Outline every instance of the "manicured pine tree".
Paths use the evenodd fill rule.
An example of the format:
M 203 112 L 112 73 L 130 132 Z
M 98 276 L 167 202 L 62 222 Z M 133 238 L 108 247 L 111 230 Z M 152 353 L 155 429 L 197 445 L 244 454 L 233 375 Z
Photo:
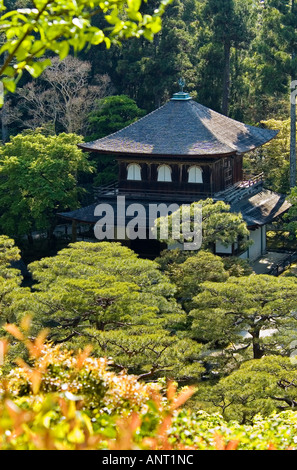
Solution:
M 218 363 L 221 359 L 224 365 L 220 370 L 222 374 L 244 360 L 249 359 L 261 359 L 264 355 L 275 354 L 287 354 L 290 344 L 295 337 L 296 321 L 296 309 L 297 305 L 296 292 L 297 281 L 295 277 L 275 277 L 267 275 L 252 275 L 243 277 L 230 277 L 226 282 L 206 282 L 201 286 L 203 291 L 194 298 L 195 307 L 191 312 L 193 338 L 206 344 L 206 348 L 210 353 L 208 358 L 210 362 Z M 213 349 L 217 350 L 215 356 L 210 355 Z M 224 372 L 225 365 L 229 367 Z
M 24 304 L 19 307 L 19 322 L 23 315 L 22 311 L 32 311 L 35 331 L 39 331 L 45 327 L 50 327 L 49 339 L 56 344 L 63 343 L 68 347 L 78 349 L 91 344 L 95 356 L 111 358 L 111 365 L 118 370 L 126 370 L 143 378 L 163 376 L 188 380 L 197 380 L 203 369 L 199 362 L 200 345 L 189 338 L 185 330 L 186 316 L 174 299 L 175 286 L 161 273 L 154 261 L 139 259 L 134 252 L 118 243 L 92 243 L 78 242 L 59 252 L 57 256 L 34 262 L 29 267 L 35 281 L 34 290 L 30 298 L 24 298 Z
M 254 425 L 256 416 L 268 417 L 267 429 L 270 429 L 271 422 L 271 418 L 275 413 L 279 412 L 281 416 L 286 416 L 286 411 L 294 410 L 297 402 L 296 391 L 297 370 L 296 365 L 296 356 L 292 357 L 286 357 L 275 355 L 268 355 L 259 360 L 252 360 L 244 362 L 239 369 L 233 372 L 228 376 L 223 378 L 214 384 L 206 384 L 198 389 L 196 396 L 196 406 L 210 412 L 220 413 L 227 421 L 231 420 L 243 424 Z M 271 431 L 275 434 L 275 428 Z

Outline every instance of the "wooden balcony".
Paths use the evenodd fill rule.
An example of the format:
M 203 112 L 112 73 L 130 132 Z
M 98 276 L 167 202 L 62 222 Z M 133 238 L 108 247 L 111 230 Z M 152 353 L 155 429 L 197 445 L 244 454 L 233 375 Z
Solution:
M 144 200 L 148 200 L 157 201 L 161 200 L 165 201 L 190 203 L 202 199 L 213 196 L 207 187 L 205 191 L 177 190 L 174 184 L 164 186 L 164 189 L 155 189 L 125 188 L 119 188 L 117 181 L 108 185 L 94 188 L 94 196 L 95 200 L 114 198 L 118 196 L 124 196 L 128 199 L 135 199 L 139 201 Z
M 229 203 L 235 203 L 248 196 L 255 194 L 260 191 L 263 187 L 264 182 L 263 177 L 263 172 L 258 175 L 254 176 L 247 180 L 239 182 L 227 189 L 223 191 L 216 193 L 213 198 L 216 200 L 223 200 Z
M 212 194 L 209 187 L 205 188 L 205 191 L 191 191 L 190 188 L 186 191 L 172 188 L 168 185 L 162 189 L 157 189 L 123 188 L 119 188 L 118 182 L 114 182 L 103 186 L 94 188 L 94 197 L 95 201 L 99 201 L 101 199 L 113 199 L 118 196 L 124 196 L 128 199 L 160 201 L 169 201 L 179 203 L 189 203 L 203 199 L 212 198 L 215 200 L 222 200 L 230 204 L 236 202 L 249 195 L 253 195 L 263 188 L 263 175 L 262 173 L 244 181 L 239 182 L 224 191 L 213 193 Z

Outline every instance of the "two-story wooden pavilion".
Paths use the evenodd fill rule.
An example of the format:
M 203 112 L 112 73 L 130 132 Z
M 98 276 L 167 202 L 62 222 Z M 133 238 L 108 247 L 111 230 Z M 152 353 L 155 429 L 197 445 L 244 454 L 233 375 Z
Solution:
M 264 189 L 261 176 L 245 182 L 243 175 L 243 155 L 265 144 L 276 136 L 276 131 L 250 126 L 236 121 L 218 113 L 194 101 L 188 93 L 180 92 L 173 95 L 172 99 L 162 106 L 134 123 L 115 133 L 95 141 L 78 145 L 82 150 L 108 155 L 118 162 L 119 173 L 117 183 L 97 191 L 97 201 L 90 206 L 67 213 L 59 214 L 65 219 L 83 223 L 95 224 L 99 217 L 94 217 L 94 209 L 99 202 L 108 202 L 115 205 L 116 196 L 125 194 L 127 205 L 136 200 L 145 204 L 164 201 L 182 204 L 189 203 L 210 197 L 216 200 L 223 200 L 230 203 L 232 212 L 241 212 L 248 225 L 254 243 L 250 251 L 240 255 L 254 260 L 266 251 L 266 234 L 265 227 L 290 207 L 283 196 Z M 232 254 L 235 247 L 216 246 L 217 253 Z

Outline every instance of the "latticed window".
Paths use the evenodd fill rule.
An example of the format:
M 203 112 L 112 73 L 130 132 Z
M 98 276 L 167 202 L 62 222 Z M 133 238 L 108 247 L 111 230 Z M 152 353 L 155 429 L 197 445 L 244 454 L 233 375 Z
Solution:
M 157 181 L 160 182 L 172 182 L 171 168 L 167 165 L 160 165 L 158 168 L 158 176 Z
M 203 179 L 202 172 L 201 168 L 197 166 L 193 166 L 189 168 L 188 173 L 188 182 L 191 183 L 203 183 Z
M 141 169 L 140 165 L 136 164 L 132 163 L 134 164 L 129 164 L 127 168 L 128 171 L 127 176 L 127 180 L 137 181 L 141 181 Z

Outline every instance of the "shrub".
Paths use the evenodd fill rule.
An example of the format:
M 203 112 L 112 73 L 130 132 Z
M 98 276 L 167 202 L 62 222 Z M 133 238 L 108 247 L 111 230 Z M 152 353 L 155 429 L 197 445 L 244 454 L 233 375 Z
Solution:
M 175 383 L 171 382 L 164 387 L 165 383 L 140 383 L 136 377 L 124 373 L 116 374 L 109 370 L 109 360 L 92 357 L 90 348 L 75 354 L 58 346 L 53 347 L 45 342 L 46 332 L 42 332 L 36 339 L 28 338 L 17 326 L 9 324 L 4 328 L 13 336 L 14 340 L 22 342 L 29 351 L 29 359 L 26 364 L 22 359 L 17 360 L 17 367 L 13 368 L 6 376 L 3 372 L 0 383 L 0 450 L 80 450 L 84 449 L 109 450 L 270 450 L 297 449 L 297 414 L 291 411 L 271 415 L 267 420 L 257 415 L 252 425 L 241 425 L 237 422 L 226 422 L 218 413 L 210 414 L 203 411 L 194 412 L 183 408 L 183 404 L 193 393 L 193 388 L 186 387 L 178 391 Z M 2 340 L 1 349 L 6 352 L 8 347 L 8 340 Z

